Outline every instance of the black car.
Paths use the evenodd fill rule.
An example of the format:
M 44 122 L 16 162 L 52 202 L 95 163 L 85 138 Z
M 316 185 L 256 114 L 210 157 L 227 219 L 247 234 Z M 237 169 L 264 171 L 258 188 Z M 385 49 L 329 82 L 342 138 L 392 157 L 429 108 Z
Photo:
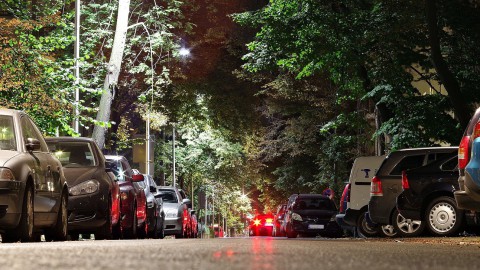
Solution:
M 288 238 L 295 238 L 298 234 L 307 235 L 318 235 L 332 237 L 340 237 L 343 233 L 341 228 L 335 220 L 337 209 L 335 203 L 329 198 L 320 194 L 297 194 L 291 196 L 287 205 L 285 225 L 286 234 Z
M 420 220 L 429 230 L 432 234 L 440 236 L 449 236 L 457 233 L 464 223 L 464 212 L 458 208 L 453 196 L 454 191 L 458 189 L 458 170 L 457 166 L 458 162 L 456 153 L 452 153 L 448 158 L 442 159 L 420 168 L 406 171 L 402 175 L 402 184 L 403 190 L 397 198 L 397 208 L 401 215 L 407 220 Z M 409 223 L 406 221 L 404 227 Z M 397 228 L 397 230 L 402 230 L 402 228 Z
M 418 148 L 398 150 L 388 155 L 373 178 L 371 184 L 371 195 L 368 206 L 367 220 L 372 223 L 378 225 L 382 225 L 381 231 L 385 236 L 392 237 L 398 234 L 405 236 L 414 236 L 420 234 L 424 227 L 420 220 L 407 220 L 399 214 L 396 208 L 396 199 L 402 190 L 401 181 L 402 183 L 402 171 L 421 167 L 431 163 L 437 160 L 441 160 L 451 156 L 457 151 L 457 147 L 432 147 L 428 148 Z M 408 222 L 405 230 L 396 232 L 395 227 L 405 227 L 401 223 Z
M 107 172 L 111 171 L 107 168 L 105 158 L 98 146 L 92 139 L 88 138 L 60 137 L 45 139 L 52 153 L 59 159 L 62 164 L 67 182 L 69 186 L 69 192 L 68 211 L 69 215 L 68 222 L 68 226 L 69 234 L 72 240 L 77 240 L 80 234 L 95 234 L 95 239 L 108 239 L 114 236 L 119 237 L 120 231 L 118 208 L 119 201 L 117 189 L 114 177 Z
M 62 166 L 57 158 L 50 153 L 47 145 L 41 133 L 32 120 L 24 112 L 6 109 L 0 109 L 0 124 L 1 128 L 0 145 L 0 232 L 2 236 L 2 242 L 15 242 L 20 241 L 25 242 L 39 240 L 41 232 L 45 233 L 46 240 L 65 240 L 67 236 L 67 217 L 68 187 L 64 175 Z

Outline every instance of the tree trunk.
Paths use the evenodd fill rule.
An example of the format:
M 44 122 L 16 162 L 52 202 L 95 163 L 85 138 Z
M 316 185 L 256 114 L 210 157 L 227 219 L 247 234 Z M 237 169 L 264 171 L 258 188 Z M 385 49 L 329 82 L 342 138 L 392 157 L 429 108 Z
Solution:
M 92 137 L 101 149 L 103 150 L 105 145 L 105 135 L 107 128 L 107 123 L 110 119 L 111 104 L 113 97 L 112 91 L 114 90 L 117 84 L 121 66 L 126 41 L 126 37 L 128 25 L 129 11 L 130 0 L 119 0 L 118 11 L 114 41 L 109 63 L 107 68 L 108 70 L 104 83 L 103 91 L 100 102 L 98 114 L 95 120 L 106 125 L 95 125 Z
M 438 33 L 437 11 L 436 0 L 425 0 L 426 15 L 429 37 L 429 43 L 431 51 L 431 59 L 436 71 L 448 94 L 449 99 L 453 107 L 455 115 L 463 128 L 466 128 L 470 119 L 472 110 L 466 105 L 468 104 L 462 95 L 459 83 L 449 68 L 441 53 L 440 40 Z

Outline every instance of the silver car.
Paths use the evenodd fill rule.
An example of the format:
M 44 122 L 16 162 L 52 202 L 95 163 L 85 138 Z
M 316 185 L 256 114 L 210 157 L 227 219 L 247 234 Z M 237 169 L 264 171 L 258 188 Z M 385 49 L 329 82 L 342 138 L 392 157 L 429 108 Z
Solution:
M 14 110 L 0 109 L 0 230 L 3 242 L 15 242 L 19 240 L 26 242 L 39 239 L 39 234 L 43 231 L 47 240 L 66 240 L 67 234 L 67 218 L 68 188 L 60 161 L 51 154 L 42 135 L 32 120 L 23 112 Z
M 163 207 L 165 215 L 164 228 L 164 235 L 175 235 L 176 238 L 182 238 L 186 236 L 187 230 L 188 222 L 184 222 L 184 218 L 188 218 L 188 209 L 187 204 L 191 203 L 189 199 L 183 199 L 179 191 L 176 187 L 166 186 L 160 186 L 156 195 L 154 196 L 157 198 L 162 198 L 163 202 Z
M 155 197 L 158 188 L 155 182 L 151 176 L 143 173 L 144 181 L 136 183 L 144 190 L 147 202 L 147 229 L 148 237 L 153 238 L 164 238 L 164 224 L 165 214 L 163 208 L 163 202 L 161 196 Z

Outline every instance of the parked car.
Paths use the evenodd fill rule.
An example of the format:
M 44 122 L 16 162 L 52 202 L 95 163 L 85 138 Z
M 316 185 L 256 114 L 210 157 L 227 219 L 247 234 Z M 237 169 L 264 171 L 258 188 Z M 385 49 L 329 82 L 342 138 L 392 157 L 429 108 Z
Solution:
M 404 227 L 396 228 L 398 231 L 407 230 L 410 225 L 409 220 L 421 220 L 433 235 L 442 236 L 450 236 L 456 234 L 463 227 L 465 219 L 464 212 L 458 208 L 453 196 L 454 191 L 458 188 L 458 170 L 457 166 L 458 162 L 457 153 L 453 152 L 451 155 L 425 166 L 415 169 L 404 171 L 402 174 L 402 186 L 403 190 L 397 198 L 397 209 L 405 219 L 405 222 L 398 224 Z
M 464 133 L 459 146 L 458 153 L 458 161 L 459 175 L 458 179 L 459 185 L 459 190 L 455 191 L 454 196 L 459 208 L 476 211 L 480 211 L 480 181 L 478 177 L 478 161 L 473 153 L 474 147 L 473 143 L 480 135 L 480 108 L 478 108 L 471 119 Z
M 340 212 L 336 217 L 337 222 L 344 228 L 351 231 L 352 226 L 356 228 L 356 233 L 362 237 L 373 237 L 378 235 L 381 228 L 377 226 L 370 225 L 365 218 L 365 214 L 368 210 L 368 203 L 370 199 L 370 187 L 373 176 L 375 175 L 386 156 L 382 155 L 383 156 L 374 156 L 358 157 L 354 162 L 349 177 L 349 181 L 344 190 L 344 196 L 342 195 L 341 207 Z M 343 210 L 342 206 L 346 206 Z
M 224 233 L 223 227 L 218 225 L 219 224 L 214 224 L 213 227 L 214 237 L 217 238 L 221 238 L 225 236 Z
M 416 236 L 422 233 L 425 224 L 418 220 L 407 220 L 401 216 L 396 208 L 396 199 L 402 190 L 401 186 L 402 178 L 402 171 L 421 167 L 436 161 L 450 156 L 457 151 L 457 147 L 432 147 L 428 148 L 419 148 L 398 150 L 388 155 L 382 164 L 372 180 L 371 187 L 371 195 L 368 206 L 368 217 L 373 224 L 383 225 L 382 233 L 386 236 L 393 237 L 399 234 L 403 236 Z M 395 227 L 400 228 L 406 228 L 399 231 L 395 230 Z
M 183 224 L 184 222 L 185 237 L 190 238 L 192 234 L 193 230 L 192 225 L 192 218 L 191 211 L 193 210 L 192 207 L 192 203 L 190 199 L 188 197 L 186 193 L 183 189 L 178 189 L 179 192 L 183 201 L 185 199 L 189 200 L 185 202 L 186 208 L 187 208 L 185 212 L 184 210 L 184 219 Z
M 62 241 L 67 239 L 67 204 L 69 196 L 68 187 L 60 161 L 50 153 L 47 145 L 40 131 L 28 115 L 21 111 L 6 109 L 0 109 L 0 229 L 2 236 L 2 242 L 14 242 L 19 241 L 26 242 L 39 240 L 41 232 L 45 233 L 46 240 Z
M 147 207 L 145 194 L 143 190 L 136 182 L 140 182 L 143 181 L 143 177 L 133 178 L 133 171 L 129 163 L 125 157 L 119 156 L 106 155 L 105 158 L 109 163 L 113 172 L 118 180 L 118 182 L 120 189 L 120 206 L 121 220 L 120 224 L 122 233 L 122 238 L 134 238 L 146 236 L 146 211 Z
M 134 178 L 138 177 L 143 176 L 143 181 L 138 183 L 143 189 L 146 197 L 147 205 L 147 229 L 148 237 L 157 239 L 158 238 L 164 238 L 164 219 L 163 202 L 161 198 L 156 198 L 154 196 L 157 192 L 158 187 L 153 179 L 150 175 L 143 174 L 136 174 L 139 176 L 133 175 Z
M 286 204 L 282 204 L 277 207 L 277 210 L 274 216 L 273 225 L 274 223 L 272 234 L 272 236 L 277 237 L 285 236 L 285 232 L 282 227 L 282 225 L 284 220 L 286 207 L 287 206 Z
M 199 226 L 195 210 L 190 210 L 191 222 L 190 226 L 191 228 L 191 233 L 190 238 L 197 238 L 198 236 L 198 231 L 199 233 L 198 226 Z
M 330 237 L 339 237 L 343 235 L 342 229 L 335 220 L 337 209 L 335 203 L 328 197 L 318 194 L 295 194 L 290 197 L 287 205 L 285 225 L 286 234 L 288 238 L 295 238 L 298 234 L 307 235 L 318 235 Z
M 120 206 L 119 185 L 115 180 L 113 175 L 109 175 L 110 169 L 106 164 L 104 156 L 98 146 L 92 139 L 86 138 L 60 137 L 58 138 L 47 138 L 46 141 L 51 151 L 60 161 L 64 169 L 64 173 L 69 187 L 68 214 L 69 212 L 68 225 L 68 230 L 72 240 L 78 240 L 80 234 L 89 233 L 95 233 L 95 239 L 109 239 L 113 237 L 120 238 Z
M 340 227 L 346 231 L 353 233 L 355 233 L 356 227 L 351 225 L 347 224 L 344 219 L 346 210 L 349 202 L 350 202 L 350 195 L 351 185 L 350 183 L 346 183 L 340 200 L 340 205 L 338 213 L 335 217 L 336 222 L 340 225 Z
M 160 186 L 157 193 L 154 197 L 160 197 L 163 201 L 163 206 L 165 214 L 165 225 L 164 229 L 165 235 L 173 235 L 177 238 L 182 238 L 187 237 L 187 222 L 188 208 L 187 204 L 192 202 L 188 199 L 183 199 L 178 189 L 178 188 L 170 186 Z
M 272 236 L 272 233 L 274 225 L 273 220 L 274 222 L 274 216 L 271 214 L 259 214 L 254 217 L 250 222 L 249 229 L 249 235 L 252 236 Z

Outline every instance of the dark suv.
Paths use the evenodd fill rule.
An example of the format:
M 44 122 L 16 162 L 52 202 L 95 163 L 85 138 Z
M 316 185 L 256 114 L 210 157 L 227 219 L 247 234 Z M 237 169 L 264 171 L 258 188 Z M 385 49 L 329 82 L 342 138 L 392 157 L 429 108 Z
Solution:
M 430 148 L 424 148 L 404 149 L 391 153 L 383 162 L 371 183 L 371 195 L 368 206 L 367 220 L 375 224 L 382 225 L 382 233 L 386 236 L 393 237 L 399 233 L 403 236 L 414 236 L 420 234 L 423 228 L 420 220 L 409 220 L 408 230 L 397 232 L 392 224 L 407 221 L 396 211 L 396 199 L 402 190 L 401 182 L 402 178 L 402 172 L 406 170 L 422 167 L 435 161 L 450 156 L 457 151 L 457 147 L 432 147 Z M 396 228 L 402 225 L 396 224 Z
M 405 222 L 399 224 L 403 226 L 395 228 L 400 231 L 408 229 L 409 220 L 421 220 L 423 226 L 427 227 L 433 235 L 442 236 L 448 236 L 456 234 L 464 223 L 464 212 L 458 209 L 457 205 L 453 197 L 453 193 L 458 187 L 458 177 L 457 166 L 458 162 L 456 153 L 451 153 L 451 155 L 425 166 L 402 173 L 402 187 L 404 191 L 397 197 L 397 209 L 405 219 Z
M 459 176 L 458 180 L 459 184 L 459 189 L 454 194 L 457 203 L 459 208 L 472 210 L 476 211 L 480 211 L 480 184 L 473 173 L 476 170 L 466 171 L 467 164 L 471 167 L 475 167 L 475 160 L 472 160 L 472 153 L 473 143 L 476 138 L 480 137 L 480 108 L 478 108 L 469 123 L 460 142 L 458 153 L 458 158 Z M 472 164 L 468 164 L 472 162 Z

